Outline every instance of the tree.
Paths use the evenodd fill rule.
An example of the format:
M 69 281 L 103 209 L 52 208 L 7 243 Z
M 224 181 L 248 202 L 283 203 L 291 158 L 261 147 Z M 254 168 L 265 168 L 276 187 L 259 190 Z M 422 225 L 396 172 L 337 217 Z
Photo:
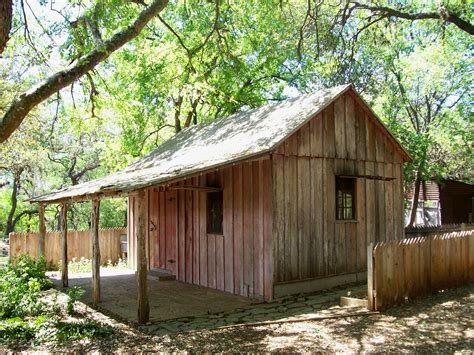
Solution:
M 76 64 L 49 77 L 41 84 L 37 88 L 27 91 L 15 98 L 6 112 L 0 122 L 0 143 L 6 140 L 21 123 L 32 109 L 55 93 L 71 84 L 90 71 L 107 58 L 112 53 L 137 36 L 153 17 L 157 16 L 167 4 L 167 0 L 155 0 L 143 10 L 127 28 L 118 32 L 107 40 L 103 42 L 97 19 L 100 14 L 101 3 L 97 2 L 89 12 L 70 23 L 72 28 L 79 28 L 89 33 L 90 37 L 78 52 L 82 55 L 77 58 Z M 395 18 L 411 21 L 435 21 L 451 24 L 471 35 L 474 34 L 474 27 L 469 21 L 472 16 L 472 9 L 468 3 L 458 2 L 446 2 L 436 8 L 427 6 L 420 2 L 414 2 L 411 6 L 397 7 L 385 6 L 384 1 L 366 4 L 351 0 L 335 6 L 331 1 L 308 2 L 306 14 L 300 28 L 300 40 L 297 51 L 300 58 L 303 44 L 304 33 L 312 19 L 318 39 L 323 38 L 319 32 L 322 27 L 318 25 L 320 12 L 334 13 L 333 25 L 329 26 L 331 30 L 339 28 L 340 34 L 345 34 L 348 27 L 353 33 L 353 42 L 356 42 L 359 33 L 384 20 Z M 215 0 L 214 4 L 216 9 L 215 21 L 212 30 L 202 43 L 195 47 L 188 46 L 183 39 L 164 19 L 160 18 L 163 23 L 177 38 L 189 60 L 189 69 L 193 70 L 192 59 L 207 43 L 214 34 L 220 39 L 224 40 L 220 27 L 225 21 L 220 21 L 220 13 L 221 0 Z M 10 29 L 11 17 L 11 1 L 4 1 L 0 3 L 5 10 L 0 33 L 0 54 L 7 41 Z M 200 99 L 200 94 L 190 101 L 191 111 L 190 115 L 191 120 Z M 184 101 L 179 96 L 174 99 L 176 108 L 181 112 L 180 107 Z M 199 11 L 200 6 L 192 2 L 189 6 L 195 8 L 190 11 Z M 91 42 L 96 45 L 88 50 L 88 54 L 83 54 L 82 50 L 89 48 Z M 137 4 L 145 5 L 144 1 L 134 0 Z M 278 5 L 270 3 L 274 9 Z M 280 9 L 285 8 L 280 1 Z M 351 21 L 352 17 L 356 17 L 356 21 Z M 262 5 L 255 6 L 256 10 Z M 103 11 L 109 16 L 110 12 Z M 345 47 L 344 35 L 342 37 Z M 178 127 L 178 121 L 174 124 Z
M 454 157 L 448 153 L 440 158 L 440 151 L 446 151 L 446 137 L 450 137 L 448 141 L 459 141 L 459 135 L 464 136 L 463 131 L 472 132 L 472 120 L 469 124 L 469 118 L 458 114 L 465 111 L 462 107 L 469 107 L 472 97 L 470 93 L 471 80 L 469 76 L 470 69 L 469 60 L 464 51 L 455 52 L 447 42 L 444 46 L 432 45 L 417 49 L 408 54 L 398 53 L 388 64 L 389 76 L 387 81 L 386 92 L 381 97 L 384 102 L 384 111 L 390 127 L 409 150 L 414 160 L 408 169 L 409 181 L 414 181 L 414 195 L 410 211 L 409 227 L 414 224 L 417 210 L 420 187 L 423 181 L 427 179 L 449 177 L 453 175 L 453 170 L 450 166 L 455 162 L 459 163 L 460 156 Z M 472 153 L 464 156 L 464 168 L 472 167 L 473 163 Z M 472 152 L 472 148 L 467 143 L 464 148 Z M 467 142 L 464 137 L 460 140 Z
M 288 17 L 287 8 L 274 12 L 277 0 L 257 5 L 245 1 L 237 7 L 225 2 L 209 2 L 195 8 L 185 3 L 170 4 L 167 12 L 160 17 L 160 21 L 149 25 L 143 32 L 143 42 L 133 42 L 111 60 L 113 79 L 100 89 L 101 95 L 97 105 L 114 109 L 121 130 L 122 144 L 128 153 L 138 156 L 150 150 L 170 135 L 192 125 L 230 114 L 243 107 L 257 107 L 268 101 L 281 99 L 283 89 L 295 78 L 291 68 L 296 65 L 294 47 L 297 30 L 290 31 L 292 19 Z
M 136 37 L 149 21 L 160 13 L 167 4 L 167 0 L 155 0 L 141 12 L 133 22 L 123 30 L 116 33 L 107 40 L 103 41 L 99 41 L 99 44 L 87 54 L 78 58 L 75 64 L 50 76 L 39 85 L 21 94 L 15 98 L 5 113 L 0 121 L 0 143 L 4 142 L 19 126 L 23 121 L 27 114 L 35 107 L 60 90 L 68 86 L 94 68 L 101 62 L 108 58 L 110 54 L 114 52 Z
M 23 217 L 29 216 L 30 217 L 38 213 L 37 207 L 23 203 L 24 196 L 31 197 L 29 192 L 34 184 L 35 176 L 41 168 L 40 161 L 44 160 L 43 151 L 38 144 L 38 138 L 33 127 L 29 123 L 19 131 L 15 138 L 0 146 L 0 174 L 5 177 L 9 183 L 7 187 L 7 194 L 9 191 L 7 213 L 5 217 L 5 221 L 2 227 L 4 235 L 7 235 L 15 230 L 15 227 L 19 224 Z

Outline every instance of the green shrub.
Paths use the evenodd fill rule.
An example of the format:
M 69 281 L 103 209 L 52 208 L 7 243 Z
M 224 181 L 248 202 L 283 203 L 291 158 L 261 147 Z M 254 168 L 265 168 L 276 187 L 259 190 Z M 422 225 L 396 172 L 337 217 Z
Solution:
M 74 312 L 74 306 L 76 302 L 80 300 L 80 299 L 83 295 L 85 291 L 82 289 L 78 287 L 71 287 L 67 292 L 68 296 L 69 296 L 67 301 L 66 310 L 67 314 L 72 315 Z
M 46 265 L 43 259 L 36 261 L 28 256 L 22 256 L 12 263 L 0 268 L 0 343 L 7 344 L 30 342 L 38 343 L 51 342 L 58 342 L 88 338 L 92 338 L 109 335 L 113 332 L 113 327 L 91 320 L 81 320 L 77 322 L 65 322 L 61 320 L 62 312 L 55 296 L 49 304 L 42 301 L 42 291 L 53 285 L 45 275 Z M 66 312 L 71 315 L 74 310 L 74 305 L 85 292 L 81 289 L 73 286 L 68 292 L 68 300 L 66 306 Z
M 8 319 L 4 321 L 0 321 L 0 342 L 2 343 L 14 341 L 23 341 L 32 339 L 34 336 L 34 330 L 30 328 L 29 324 L 25 321 L 18 317 L 13 317 L 15 318 Z
M 24 320 L 18 317 L 0 321 L 0 344 L 24 343 L 26 341 L 31 341 L 34 343 L 57 342 L 63 342 L 88 338 L 90 339 L 94 338 L 103 337 L 113 334 L 114 330 L 112 326 L 88 319 L 73 323 L 65 322 L 54 316 L 43 315 L 29 321 Z
M 114 330 L 112 326 L 108 325 L 92 320 L 87 319 L 76 323 L 70 323 L 60 322 L 57 326 L 58 332 L 55 340 L 60 341 L 77 340 L 87 338 L 91 339 L 92 338 L 104 337 L 113 334 Z
M 37 261 L 26 255 L 23 255 L 13 262 L 0 269 L 0 319 L 30 316 L 41 313 L 44 309 L 46 305 L 39 299 L 40 291 L 50 288 L 52 284 L 45 274 L 46 267 L 44 259 Z

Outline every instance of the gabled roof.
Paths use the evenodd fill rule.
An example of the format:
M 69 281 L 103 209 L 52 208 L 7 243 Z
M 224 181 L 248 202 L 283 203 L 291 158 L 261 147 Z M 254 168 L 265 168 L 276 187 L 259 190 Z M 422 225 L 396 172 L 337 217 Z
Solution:
M 175 179 L 195 174 L 203 171 L 264 154 L 272 151 L 282 142 L 341 95 L 353 87 L 349 84 L 322 90 L 315 93 L 303 95 L 281 102 L 269 104 L 256 109 L 238 113 L 205 125 L 194 126 L 183 130 L 148 154 L 123 170 L 106 177 L 77 185 L 34 198 L 31 202 L 51 202 L 96 195 L 114 192 L 128 192 L 154 185 L 168 182 Z M 408 155 L 387 129 L 387 132 L 407 157 Z

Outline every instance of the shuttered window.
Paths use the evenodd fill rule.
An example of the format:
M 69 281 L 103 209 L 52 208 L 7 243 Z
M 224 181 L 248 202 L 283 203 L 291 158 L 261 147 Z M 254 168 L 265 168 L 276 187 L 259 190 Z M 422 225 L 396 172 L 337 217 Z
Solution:
M 336 220 L 353 220 L 356 218 L 355 211 L 355 178 L 348 178 L 336 177 Z
M 211 192 L 207 193 L 207 234 L 223 234 L 223 194 L 222 190 L 217 192 Z

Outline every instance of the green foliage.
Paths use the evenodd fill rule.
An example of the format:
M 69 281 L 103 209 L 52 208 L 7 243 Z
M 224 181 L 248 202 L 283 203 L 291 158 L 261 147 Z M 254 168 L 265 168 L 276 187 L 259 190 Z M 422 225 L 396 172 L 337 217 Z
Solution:
M 38 344 L 49 342 L 65 342 L 75 340 L 98 338 L 108 336 L 114 333 L 113 327 L 93 320 L 87 319 L 81 320 L 77 322 L 69 322 L 61 321 L 58 317 L 46 315 L 37 317 L 33 320 L 24 320 L 18 317 L 0 321 L 0 344 L 11 344 L 22 343 L 29 341 Z
M 42 301 L 42 291 L 52 286 L 45 274 L 45 260 L 36 261 L 27 256 L 21 256 L 13 263 L 0 268 L 0 344 L 16 344 L 30 341 L 34 343 L 59 342 L 89 338 L 95 338 L 109 335 L 113 333 L 113 328 L 96 321 L 86 319 L 73 322 L 61 320 L 61 308 L 55 299 L 48 303 Z M 65 306 L 66 314 L 73 315 L 74 305 L 83 295 L 84 291 L 76 286 L 68 290 L 68 299 Z
M 44 260 L 37 261 L 26 255 L 22 255 L 14 263 L 10 263 L 0 269 L 0 319 L 16 317 L 23 317 L 29 315 L 35 315 L 39 314 L 45 310 L 46 306 L 42 301 L 40 297 L 40 292 L 52 286 L 51 281 L 45 276 L 46 266 Z
M 82 297 L 85 291 L 82 289 L 78 287 L 73 287 L 67 290 L 67 292 L 68 298 L 66 306 L 66 313 L 70 315 L 74 314 L 74 307 L 77 301 L 79 301 Z

